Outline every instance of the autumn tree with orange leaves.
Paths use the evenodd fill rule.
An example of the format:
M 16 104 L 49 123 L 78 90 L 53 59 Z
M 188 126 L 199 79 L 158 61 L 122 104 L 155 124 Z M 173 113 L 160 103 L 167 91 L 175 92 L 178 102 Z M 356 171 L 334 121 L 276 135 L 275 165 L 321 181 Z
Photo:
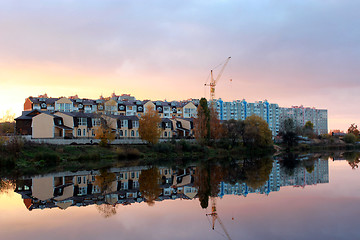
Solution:
M 158 141 L 161 135 L 161 130 L 159 127 L 160 122 L 161 124 L 161 119 L 159 116 L 157 111 L 150 107 L 149 106 L 146 110 L 145 114 L 140 118 L 139 123 L 139 132 L 140 138 L 146 141 L 151 144 L 156 144 Z

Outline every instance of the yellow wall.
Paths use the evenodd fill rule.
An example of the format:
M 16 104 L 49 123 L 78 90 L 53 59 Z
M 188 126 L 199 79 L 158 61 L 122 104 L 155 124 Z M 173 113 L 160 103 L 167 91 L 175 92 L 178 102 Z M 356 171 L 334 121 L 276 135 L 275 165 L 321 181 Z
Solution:
M 47 114 L 43 113 L 33 117 L 32 124 L 32 137 L 35 138 L 54 138 L 54 118 Z

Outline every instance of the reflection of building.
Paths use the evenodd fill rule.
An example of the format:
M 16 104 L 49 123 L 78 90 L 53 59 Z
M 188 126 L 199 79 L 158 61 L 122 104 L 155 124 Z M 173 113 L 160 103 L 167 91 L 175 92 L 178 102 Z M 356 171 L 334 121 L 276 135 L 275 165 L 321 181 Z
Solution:
M 273 167 L 271 173 L 269 174 L 269 178 L 265 183 L 264 185 L 257 189 L 253 189 L 250 187 L 245 183 L 237 183 L 233 185 L 222 182 L 221 181 L 220 187 L 220 191 L 219 196 L 221 197 L 224 195 L 241 195 L 246 197 L 249 193 L 253 193 L 264 194 L 268 195 L 271 192 L 280 190 L 280 165 L 278 161 L 274 159 L 273 163 Z
M 298 186 L 304 187 L 307 185 L 315 185 L 319 183 L 328 183 L 329 179 L 328 160 L 325 160 L 319 159 L 315 161 L 313 170 L 310 172 L 304 167 L 299 167 L 294 169 L 294 173 L 291 176 L 284 171 L 284 169 L 281 170 L 281 186 L 291 186 L 300 187 Z
M 281 187 L 285 186 L 304 187 L 307 185 L 315 185 L 321 183 L 329 183 L 329 175 L 328 160 L 317 159 L 313 165 L 313 169 L 310 173 L 305 167 L 299 167 L 295 168 L 292 175 L 287 174 L 285 169 L 281 169 L 280 165 L 278 160 L 274 160 L 273 167 L 268 179 L 263 186 L 257 189 L 253 189 L 249 187 L 246 183 L 237 183 L 233 185 L 221 182 L 220 187 L 220 191 L 219 196 L 221 197 L 224 195 L 241 195 L 246 197 L 249 193 L 253 193 L 264 194 L 268 195 L 270 192 L 279 191 Z
M 29 209 L 57 208 L 65 209 L 71 206 L 84 206 L 96 204 L 98 205 L 105 204 L 113 205 L 120 204 L 127 205 L 133 203 L 146 201 L 141 194 L 139 180 L 142 173 L 150 168 L 143 166 L 135 167 L 112 168 L 105 172 L 97 171 L 64 172 L 42 176 L 38 176 L 27 179 L 17 180 L 15 191 L 22 195 L 25 206 Z M 329 177 L 328 160 L 318 159 L 314 161 L 306 160 L 306 156 L 300 167 L 293 168 L 290 174 L 286 169 L 280 169 L 280 160 L 274 160 L 272 164 L 272 169 L 268 178 L 261 187 L 254 189 L 242 181 L 233 185 L 224 182 L 220 182 L 219 187 L 219 196 L 232 195 L 246 196 L 251 193 L 264 194 L 268 195 L 272 192 L 280 191 L 280 187 L 287 186 L 304 187 L 307 185 L 315 185 L 321 183 L 329 183 Z M 169 199 L 193 199 L 199 197 L 200 193 L 198 187 L 201 185 L 206 187 L 206 183 L 194 185 L 195 178 L 195 174 L 198 169 L 195 167 L 189 167 L 182 169 L 176 169 L 161 167 L 158 169 L 160 177 L 158 196 L 157 200 L 161 201 Z M 310 165 L 306 169 L 307 162 Z M 223 168 L 220 172 L 225 172 Z M 197 174 L 201 173 L 200 169 Z M 205 176 L 208 172 L 204 172 Z
M 107 173 L 112 177 L 111 182 L 107 183 L 105 189 L 101 189 L 101 184 L 99 178 L 102 174 L 98 171 L 82 171 L 74 173 L 70 172 L 65 172 L 42 176 L 29 179 L 18 180 L 16 186 L 16 192 L 22 195 L 24 203 L 29 210 L 58 207 L 62 209 L 72 206 L 85 206 L 95 204 L 122 204 L 126 205 L 132 203 L 145 201 L 144 200 L 139 189 L 139 178 L 142 171 L 148 169 L 147 167 L 128 167 L 124 168 L 113 168 Z M 160 186 L 162 190 L 158 200 L 183 198 L 187 199 L 191 199 L 195 197 L 197 193 L 197 189 L 193 185 L 193 180 L 194 168 L 181 169 L 175 170 L 167 168 L 159 168 L 161 179 Z

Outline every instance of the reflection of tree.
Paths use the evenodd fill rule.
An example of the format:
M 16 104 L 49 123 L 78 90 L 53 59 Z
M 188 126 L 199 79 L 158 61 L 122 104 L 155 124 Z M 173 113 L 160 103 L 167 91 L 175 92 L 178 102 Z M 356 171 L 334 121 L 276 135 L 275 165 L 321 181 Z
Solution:
M 15 185 L 14 181 L 10 180 L 6 180 L 0 179 L 0 193 L 4 193 L 9 194 L 7 193 L 11 192 L 15 189 Z
M 315 161 L 317 158 L 318 157 L 313 156 L 311 157 L 307 160 L 304 160 L 303 163 L 307 172 L 310 173 L 312 173 L 314 171 L 314 167 Z
M 116 209 L 118 205 L 103 204 L 101 205 L 96 205 L 96 208 L 101 215 L 105 218 L 108 218 L 116 214 Z
M 289 152 L 285 155 L 284 155 L 282 163 L 281 161 L 282 167 L 285 171 L 285 172 L 288 176 L 292 176 L 294 173 L 295 168 L 299 166 L 300 161 L 297 161 L 297 154 L 296 154 Z
M 195 175 L 194 186 L 198 188 L 198 195 L 201 207 L 205 209 L 206 208 L 208 207 L 209 197 L 215 197 L 217 196 L 219 192 L 219 187 L 218 189 L 219 184 L 223 179 L 223 172 L 221 167 L 209 161 L 206 161 L 197 167 L 196 173 Z
M 245 183 L 252 188 L 255 189 L 259 188 L 265 184 L 265 183 L 269 178 L 272 168 L 272 162 L 273 162 L 271 158 L 261 158 L 263 159 L 246 160 L 245 159 L 243 168 L 244 166 Z
M 100 169 L 100 174 L 95 177 L 95 186 L 96 184 L 99 188 L 101 193 L 104 194 L 111 192 L 111 187 L 112 183 L 115 179 L 116 178 L 114 173 L 108 171 L 108 169 Z
M 244 172 L 242 167 L 239 163 L 239 161 L 235 161 L 234 159 L 227 159 L 227 160 L 222 162 L 223 181 L 227 183 L 233 184 L 232 185 L 242 181 L 245 180 L 244 176 Z
M 146 200 L 149 206 L 150 206 L 154 205 L 154 201 L 158 198 L 162 191 L 159 184 L 161 179 L 158 168 L 154 167 L 151 168 L 146 170 L 141 171 L 141 173 L 139 177 L 139 189 L 142 195 Z
M 360 164 L 359 153 L 355 152 L 345 152 L 344 154 L 343 152 L 343 157 L 347 160 L 349 164 L 352 168 L 353 169 L 358 168 L 358 167 L 359 162 Z

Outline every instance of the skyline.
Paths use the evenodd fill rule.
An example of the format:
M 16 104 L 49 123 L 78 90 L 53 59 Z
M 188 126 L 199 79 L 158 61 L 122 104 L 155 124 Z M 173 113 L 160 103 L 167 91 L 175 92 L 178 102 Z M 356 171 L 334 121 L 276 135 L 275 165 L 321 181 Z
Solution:
M 179 100 L 204 97 L 204 85 L 212 68 L 225 61 L 228 56 L 232 57 L 216 88 L 216 97 L 228 101 L 244 98 L 249 101 L 267 100 L 285 108 L 295 105 L 328 109 L 329 129 L 347 130 L 351 123 L 360 123 L 360 114 L 355 101 L 350 101 L 360 88 L 360 82 L 356 77 L 358 73 L 360 34 L 356 27 L 360 21 L 356 14 L 360 3 L 355 1 L 298 1 L 285 2 L 269 1 L 256 2 L 248 1 L 195 1 L 179 2 L 157 1 L 153 4 L 146 1 L 129 2 L 105 1 L 58 1 L 16 2 L 0 0 L 0 29 L 3 35 L 0 39 L 0 100 L 8 104 L 0 106 L 0 117 L 9 108 L 19 117 L 25 98 L 46 93 L 53 97 L 68 96 L 77 94 L 82 98 L 97 98 L 102 94 L 107 97 L 113 92 L 131 94 L 138 99 L 165 100 Z M 206 97 L 209 98 L 209 89 L 206 87 Z

